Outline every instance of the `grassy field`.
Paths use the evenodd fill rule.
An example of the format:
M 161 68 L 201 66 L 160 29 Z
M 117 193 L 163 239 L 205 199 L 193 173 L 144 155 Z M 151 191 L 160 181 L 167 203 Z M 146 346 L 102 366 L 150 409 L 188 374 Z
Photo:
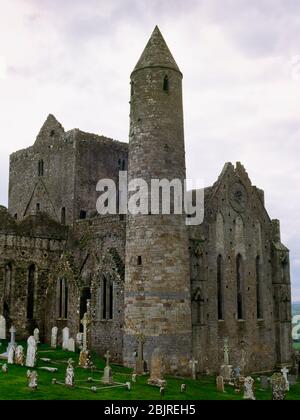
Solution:
M 45 363 L 40 360 L 36 369 L 39 375 L 38 390 L 32 392 L 27 386 L 26 372 L 29 368 L 10 365 L 7 375 L 0 371 L 0 400 L 160 400 L 158 388 L 147 385 L 147 377 L 138 377 L 137 383 L 133 383 L 131 391 L 125 388 L 103 388 L 94 393 L 89 389 L 100 384 L 86 381 L 90 377 L 100 381 L 104 367 L 104 361 L 97 356 L 92 357 L 97 370 L 93 372 L 76 367 L 75 376 L 76 387 L 72 389 L 56 384 L 52 384 L 52 379 L 56 378 L 59 382 L 64 382 L 68 358 L 73 358 L 77 364 L 79 355 L 62 351 L 63 350 L 52 351 L 48 346 L 43 345 L 39 347 L 39 358 L 49 358 L 52 362 Z M 215 377 L 204 377 L 198 380 L 167 378 L 167 386 L 164 400 L 241 400 L 243 395 L 236 395 L 232 387 L 226 387 L 226 393 L 222 394 L 216 392 Z M 112 365 L 114 380 L 121 383 L 125 383 L 131 380 L 132 371 L 123 367 Z M 261 391 L 257 382 L 255 392 L 257 400 L 271 400 L 271 391 Z M 287 399 L 294 400 L 300 400 L 300 383 L 292 387 Z M 59 368 L 57 373 L 51 373 L 38 369 L 43 366 Z M 187 393 L 181 394 L 180 388 L 182 383 L 187 383 Z M 7 345 L 2 345 L 0 349 L 5 349 Z

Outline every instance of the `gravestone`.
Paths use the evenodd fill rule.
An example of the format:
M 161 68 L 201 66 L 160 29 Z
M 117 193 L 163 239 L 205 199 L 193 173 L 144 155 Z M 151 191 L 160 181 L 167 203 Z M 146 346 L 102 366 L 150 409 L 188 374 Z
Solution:
M 32 372 L 28 370 L 27 373 L 28 383 L 28 387 L 32 390 L 36 390 L 38 386 L 38 376 L 37 372 L 33 371 Z
M 27 346 L 26 365 L 28 367 L 35 367 L 36 363 L 36 359 L 37 345 L 34 336 L 30 336 L 27 341 Z
M 62 331 L 62 349 L 64 350 L 68 350 L 69 341 L 70 335 L 70 331 L 68 327 L 65 327 Z
M 217 376 L 216 381 L 216 386 L 217 392 L 222 393 L 226 392 L 225 391 L 224 386 L 224 378 L 221 376 Z
M 154 351 L 151 358 L 150 371 L 150 379 L 148 380 L 148 384 L 151 385 L 160 386 L 162 382 L 163 380 L 164 382 L 164 375 L 165 371 L 164 358 L 159 348 L 158 348 L 154 350 Z
M 58 329 L 57 327 L 53 327 L 51 331 L 51 348 L 56 349 L 57 347 L 57 341 Z
M 17 346 L 15 353 L 15 362 L 17 365 L 24 366 L 24 362 L 25 358 L 24 354 L 24 350 L 23 346 L 19 345 L 20 346 Z
M 198 362 L 193 356 L 192 361 L 191 359 L 189 363 L 191 368 L 192 374 L 193 381 L 194 380 L 198 379 L 197 378 L 197 368 Z
M 295 375 L 288 375 L 288 381 L 290 386 L 293 386 L 297 384 L 297 376 Z
M 74 361 L 71 359 L 69 359 L 68 362 L 68 366 L 66 371 L 65 384 L 68 387 L 74 387 L 74 366 L 73 368 Z
M 1 315 L 0 318 L 0 340 L 5 340 L 6 338 L 6 321 L 4 317 L 4 316 Z
M 244 388 L 245 377 L 244 377 L 240 375 L 241 376 L 236 377 L 234 381 L 234 385 L 235 391 L 237 394 L 240 394 Z
M 10 364 L 14 364 L 15 350 L 16 348 L 14 346 L 10 346 L 8 350 L 8 354 L 7 363 Z
M 289 391 L 290 389 L 289 385 L 288 376 L 289 371 L 285 366 L 282 370 L 281 368 L 281 372 L 286 382 L 286 390 Z
M 138 375 L 142 375 L 145 373 L 144 368 L 144 362 L 143 351 L 145 340 L 145 338 L 143 334 L 139 334 L 137 338 L 138 340 L 138 348 L 136 360 L 135 369 L 135 373 Z
M 79 366 L 83 368 L 87 368 L 90 366 L 91 362 L 90 354 L 88 348 L 88 343 L 87 339 L 88 331 L 88 326 L 89 326 L 91 322 L 89 317 L 87 313 L 85 313 L 81 322 L 83 326 L 83 340 L 82 349 L 80 353 L 79 362 Z
M 11 346 L 13 347 L 16 347 L 17 344 L 15 338 L 16 334 L 16 330 L 14 326 L 12 326 L 9 331 L 11 336 L 9 345 L 8 346 L 8 351 Z
M 39 329 L 37 328 L 35 328 L 33 334 L 33 335 L 35 339 L 37 344 L 41 343 L 40 342 L 39 335 Z
M 253 388 L 254 384 L 254 379 L 251 377 L 249 376 L 245 378 L 244 385 L 244 395 L 243 399 L 248 400 L 255 400 L 254 392 Z
M 285 400 L 287 391 L 286 386 L 286 381 L 282 374 L 280 373 L 274 373 L 274 374 L 271 379 L 272 387 L 272 400 Z
M 82 348 L 83 344 L 83 333 L 78 333 L 76 336 L 76 346 L 80 349 Z
M 104 375 L 102 379 L 102 383 L 106 385 L 112 385 L 113 383 L 113 379 L 112 370 L 109 364 L 110 356 L 110 354 L 108 350 L 105 355 L 106 362 L 106 366 L 104 370 Z
M 226 338 L 224 338 L 224 347 L 223 345 L 224 360 L 223 364 L 221 367 L 220 372 L 220 376 L 222 376 L 224 380 L 224 381 L 229 383 L 231 381 L 232 373 L 232 365 L 229 364 L 229 340 L 226 336 Z
M 261 389 L 266 390 L 268 390 L 270 386 L 270 381 L 269 377 L 265 376 L 261 376 L 261 381 L 260 385 Z
M 75 352 L 76 348 L 75 350 L 75 340 L 72 338 L 70 338 L 68 344 L 68 351 L 71 352 Z

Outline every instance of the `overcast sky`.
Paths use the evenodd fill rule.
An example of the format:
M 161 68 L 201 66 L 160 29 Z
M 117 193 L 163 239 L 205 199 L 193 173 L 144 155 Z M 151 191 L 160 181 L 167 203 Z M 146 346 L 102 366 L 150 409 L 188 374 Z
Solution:
M 7 205 L 8 157 L 11 152 L 31 145 L 48 114 L 53 113 L 66 129 L 78 128 L 124 141 L 128 140 L 129 108 L 129 77 L 155 25 L 158 24 L 184 75 L 184 99 L 188 177 L 202 178 L 207 186 L 215 181 L 226 161 L 242 161 L 255 185 L 265 190 L 267 208 L 271 217 L 281 219 L 282 239 L 291 250 L 293 297 L 300 301 L 300 219 L 298 207 L 300 200 L 300 112 L 300 0 L 77 0 L 0 0 L 0 203 Z

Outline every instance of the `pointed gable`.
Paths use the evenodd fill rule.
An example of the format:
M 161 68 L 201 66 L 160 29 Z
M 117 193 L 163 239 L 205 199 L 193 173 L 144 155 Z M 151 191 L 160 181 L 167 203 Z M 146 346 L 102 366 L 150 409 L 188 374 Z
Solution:
M 52 114 L 49 114 L 38 135 L 36 139 L 35 145 L 43 144 L 48 143 L 52 143 L 63 136 L 65 133 L 65 131 L 63 127 L 58 121 Z

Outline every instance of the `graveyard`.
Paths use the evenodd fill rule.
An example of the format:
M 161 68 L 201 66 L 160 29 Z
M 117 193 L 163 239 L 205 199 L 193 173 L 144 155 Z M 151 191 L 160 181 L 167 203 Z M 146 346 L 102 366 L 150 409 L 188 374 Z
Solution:
M 130 390 L 124 385 L 100 386 L 99 384 L 104 372 L 106 361 L 92 353 L 93 368 L 84 369 L 79 367 L 79 352 L 73 352 L 65 351 L 60 348 L 54 349 L 41 343 L 38 347 L 37 363 L 34 369 L 38 374 L 37 389 L 33 390 L 29 388 L 27 375 L 28 367 L 13 364 L 8 366 L 7 374 L 0 370 L 0 400 L 162 400 L 243 400 L 244 392 L 237 394 L 233 386 L 225 385 L 224 392 L 217 392 L 215 376 L 201 376 L 195 380 L 188 378 L 176 378 L 166 377 L 165 395 L 161 396 L 159 387 L 148 385 L 149 375 L 137 376 L 133 382 L 133 371 L 118 365 L 111 364 L 113 379 L 114 383 L 121 384 L 131 383 Z M 253 376 L 254 382 L 254 392 L 256 400 L 272 400 L 271 388 L 263 390 L 257 376 Z M 66 372 L 69 359 L 74 360 L 74 387 L 69 387 L 65 385 Z M 292 386 L 285 399 L 289 400 L 300 400 L 300 383 Z M 2 340 L 1 350 L 6 349 L 8 342 Z M 43 367 L 58 369 L 54 372 L 45 371 Z M 186 384 L 186 392 L 181 392 L 181 385 Z M 0 360 L 0 367 L 4 365 L 5 360 Z M 20 343 L 26 350 L 27 343 Z M 96 391 L 91 388 L 99 387 Z
M 77 334 L 76 339 L 70 337 L 70 331 L 67 326 L 61 331 L 56 327 L 52 328 L 50 345 L 40 342 L 40 332 L 36 327 L 25 343 L 16 341 L 17 329 L 13 326 L 7 331 L 5 318 L 0 318 L 0 400 L 196 400 L 300 400 L 300 384 L 298 380 L 298 366 L 297 361 L 290 369 L 284 367 L 276 372 L 261 372 L 255 375 L 248 375 L 244 356 L 241 367 L 230 365 L 230 343 L 228 338 L 224 339 L 223 348 L 224 358 L 219 370 L 218 376 L 209 374 L 201 375 L 197 372 L 198 361 L 193 357 L 189 362 L 190 377 L 171 377 L 166 374 L 167 357 L 157 348 L 153 353 L 148 370 L 144 358 L 144 345 L 146 338 L 142 333 L 137 335 L 138 347 L 135 357 L 135 368 L 131 369 L 113 363 L 111 354 L 108 349 L 103 358 L 90 350 L 88 336 L 90 321 L 89 313 L 85 313 L 82 320 L 83 332 Z M 7 340 L 8 332 L 11 340 Z

